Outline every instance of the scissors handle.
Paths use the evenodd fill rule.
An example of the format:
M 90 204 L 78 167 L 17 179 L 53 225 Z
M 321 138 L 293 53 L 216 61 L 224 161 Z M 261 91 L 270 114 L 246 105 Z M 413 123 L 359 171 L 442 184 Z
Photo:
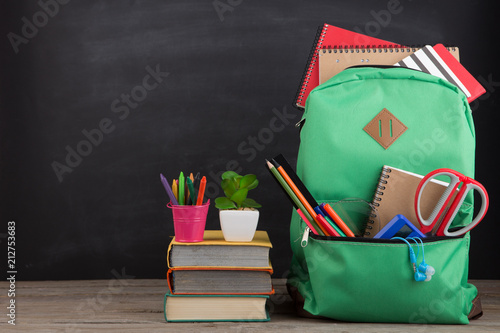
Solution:
M 472 179 L 468 178 L 471 183 L 465 183 L 460 190 L 459 194 L 458 194 L 438 230 L 437 235 L 440 236 L 442 235 L 447 236 L 456 236 L 464 234 L 469 231 L 473 229 L 484 217 L 488 208 L 489 204 L 489 198 L 486 190 L 483 185 Z M 460 229 L 453 232 L 449 232 L 449 228 L 452 222 L 464 200 L 467 194 L 471 190 L 476 190 L 480 194 L 482 203 L 479 212 L 470 224 Z
M 436 224 L 440 223 L 436 233 L 437 236 L 457 236 L 466 233 L 475 227 L 483 218 L 489 206 L 489 198 L 486 190 L 483 185 L 471 178 L 463 175 L 451 169 L 443 169 L 435 170 L 424 177 L 417 188 L 415 199 L 415 209 L 418 220 L 421 226 L 420 231 L 425 234 L 433 230 Z M 423 190 L 431 179 L 442 175 L 450 176 L 450 183 L 444 192 L 427 220 L 423 219 L 420 209 L 420 203 Z M 470 224 L 460 229 L 453 232 L 449 231 L 450 226 L 463 203 L 467 195 L 471 190 L 475 190 L 480 194 L 482 201 L 480 210 L 476 216 Z M 460 184 L 463 184 L 453 200 L 448 210 L 446 208 Z
M 425 234 L 433 230 L 436 224 L 440 219 L 444 212 L 454 192 L 460 183 L 460 178 L 456 175 L 454 170 L 441 168 L 433 171 L 426 175 L 420 182 L 416 190 L 415 203 L 414 201 L 416 216 L 421 227 L 420 231 Z M 428 218 L 424 219 L 422 216 L 420 206 L 422 194 L 428 183 L 433 179 L 442 175 L 448 176 L 451 180 L 450 183 L 442 195 Z

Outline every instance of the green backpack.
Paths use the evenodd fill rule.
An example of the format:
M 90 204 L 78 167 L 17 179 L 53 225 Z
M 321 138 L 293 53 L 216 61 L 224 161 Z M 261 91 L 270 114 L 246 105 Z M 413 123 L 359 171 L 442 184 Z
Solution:
M 297 173 L 317 201 L 333 204 L 345 198 L 358 198 L 367 202 L 372 200 L 383 164 L 424 175 L 438 168 L 452 168 L 470 177 L 474 177 L 475 134 L 471 111 L 465 95 L 453 84 L 432 75 L 402 67 L 353 67 L 345 70 L 313 90 L 309 95 L 301 123 L 300 144 L 297 163 Z M 293 256 L 288 279 L 288 289 L 306 313 L 345 321 L 466 324 L 476 311 L 471 311 L 478 290 L 468 282 L 469 235 L 458 237 L 429 237 L 424 239 L 425 260 L 437 270 L 430 282 L 417 282 L 413 279 L 408 258 L 408 245 L 400 241 L 375 239 L 319 236 L 309 232 L 303 220 L 294 212 L 291 219 L 290 237 Z M 470 192 L 453 223 L 454 227 L 471 223 L 473 211 L 473 198 Z

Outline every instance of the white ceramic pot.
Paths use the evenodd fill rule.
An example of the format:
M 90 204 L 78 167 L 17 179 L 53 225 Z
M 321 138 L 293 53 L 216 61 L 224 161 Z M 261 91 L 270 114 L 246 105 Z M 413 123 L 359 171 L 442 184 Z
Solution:
M 252 241 L 256 231 L 259 217 L 259 210 L 220 210 L 219 213 L 221 227 L 225 241 L 233 241 L 248 242 Z

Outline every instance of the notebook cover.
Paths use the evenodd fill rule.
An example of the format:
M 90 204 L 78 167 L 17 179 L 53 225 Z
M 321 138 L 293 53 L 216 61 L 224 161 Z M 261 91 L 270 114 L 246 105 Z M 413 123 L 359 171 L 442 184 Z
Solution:
M 300 108 L 304 108 L 307 97 L 312 89 L 319 85 L 318 51 L 323 48 L 332 48 L 337 47 L 341 48 L 348 47 L 367 47 L 394 46 L 399 46 L 397 44 L 344 29 L 334 26 L 325 23 L 323 26 L 318 29 L 318 32 L 309 56 L 304 73 L 295 98 L 294 105 Z
M 452 56 L 450 56 L 450 52 L 441 44 L 436 44 L 433 48 L 443 60 L 455 74 L 470 92 L 471 96 L 467 98 L 468 102 L 470 103 L 486 92 L 485 88 L 465 69 L 463 65 Z
M 382 170 L 372 204 L 376 209 L 371 210 L 373 214 L 379 217 L 374 219 L 371 225 L 373 229 L 366 229 L 369 235 L 365 233 L 365 237 L 372 238 L 393 218 L 398 214 L 402 214 L 415 226 L 420 230 L 420 225 L 417 219 L 414 206 L 414 201 L 417 188 L 421 180 L 424 176 L 409 172 L 389 166 L 384 166 Z M 426 187 L 421 199 L 421 213 L 424 218 L 429 216 L 449 184 L 447 183 L 432 179 Z M 389 178 L 385 177 L 389 174 Z
M 319 84 L 322 84 L 346 68 L 352 66 L 367 65 L 365 66 L 376 65 L 393 65 L 398 62 L 417 51 L 417 47 L 393 47 L 391 48 L 364 48 L 324 49 L 319 51 Z M 458 47 L 450 47 L 446 48 L 442 46 L 459 62 L 459 51 Z
M 192 320 L 194 319 L 184 320 L 171 320 L 167 318 L 167 315 L 165 310 L 166 306 L 167 298 L 170 297 L 262 297 L 267 299 L 270 297 L 266 295 L 206 295 L 201 296 L 199 295 L 173 295 L 167 292 L 164 297 L 164 317 L 167 322 L 215 322 L 262 322 L 270 320 L 269 311 L 267 307 L 265 307 L 266 315 L 266 319 L 249 319 L 245 320 L 237 319 L 206 319 Z
M 273 273 L 272 267 L 266 269 L 254 268 L 249 268 L 243 267 L 245 268 L 237 267 L 239 268 L 219 267 L 177 267 L 175 268 L 169 268 L 166 275 L 167 279 L 167 283 L 169 290 L 170 294 L 181 295 L 207 295 L 210 293 L 173 293 L 173 277 L 172 275 L 174 271 L 187 270 L 244 270 L 263 271 L 268 272 L 271 276 Z M 222 295 L 234 294 L 235 295 L 271 295 L 275 293 L 274 286 L 271 292 L 269 293 L 219 293 Z

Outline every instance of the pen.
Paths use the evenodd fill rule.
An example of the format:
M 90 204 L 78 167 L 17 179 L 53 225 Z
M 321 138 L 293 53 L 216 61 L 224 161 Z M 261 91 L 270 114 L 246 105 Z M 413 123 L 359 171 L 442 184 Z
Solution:
M 332 208 L 328 204 L 324 204 L 320 205 L 317 202 L 297 175 L 286 159 L 282 154 L 278 154 L 273 160 L 281 165 L 282 168 L 286 171 L 289 176 L 306 199 L 314 209 L 317 213 L 316 207 L 320 207 L 323 212 L 325 213 L 325 217 L 329 217 L 344 233 L 347 237 L 355 237 L 354 233 L 350 229 Z M 327 205 L 327 207 L 323 206 Z
M 302 219 L 304 221 L 314 234 L 318 234 L 318 233 L 310 223 L 300 209 L 297 208 L 296 210 L 299 215 Z
M 306 218 L 305 221 L 308 225 L 312 225 L 311 230 L 316 230 L 318 234 L 323 235 L 325 234 L 317 224 L 317 223 L 310 215 L 305 208 L 301 201 L 297 198 L 295 194 L 288 185 L 274 165 L 267 160 L 266 161 L 267 165 L 269 169 L 281 186 L 284 188 L 288 195 Z
M 333 209 L 329 204 L 325 203 L 324 203 L 320 205 L 321 210 L 323 210 L 336 224 L 345 234 L 346 236 L 351 237 L 355 237 L 354 233 L 353 233 L 340 217 Z
M 178 189 L 179 205 L 184 205 L 185 203 L 185 178 L 183 173 L 181 170 L 179 177 Z
M 196 204 L 196 199 L 194 187 L 192 179 L 189 176 L 187 179 L 187 184 L 189 192 L 189 196 L 191 200 L 191 204 L 194 205 Z
M 337 230 L 336 226 L 329 223 L 323 215 L 317 213 L 316 218 L 324 227 L 327 231 L 329 236 L 332 236 L 341 237 L 340 233 Z
M 196 205 L 202 205 L 204 195 L 206 184 L 206 178 L 204 175 L 202 179 L 201 179 L 198 193 L 198 197 L 197 200 Z
M 175 197 L 171 188 L 163 174 L 160 174 L 160 178 L 163 185 L 173 205 L 178 205 L 178 203 Z
M 345 233 L 336 225 L 328 215 L 323 212 L 319 206 L 315 206 L 314 210 L 317 214 L 322 216 L 329 225 L 334 229 L 335 233 L 334 235 L 336 236 L 337 235 L 341 237 L 346 237 Z

